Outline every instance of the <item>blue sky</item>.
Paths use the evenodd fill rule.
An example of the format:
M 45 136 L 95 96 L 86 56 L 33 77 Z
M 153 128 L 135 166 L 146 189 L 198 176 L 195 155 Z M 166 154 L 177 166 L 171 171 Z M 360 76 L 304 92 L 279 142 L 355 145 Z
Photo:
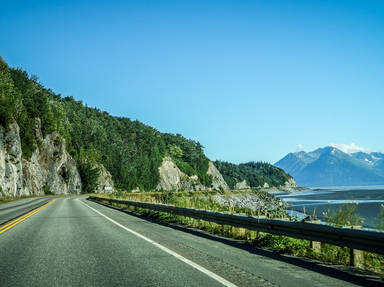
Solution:
M 384 1 L 177 1 L 0 1 L 0 54 L 11 66 L 20 67 L 37 76 L 44 85 L 65 96 L 72 96 L 90 106 L 105 110 L 114 115 L 137 119 L 163 132 L 179 133 L 202 143 L 209 158 L 238 162 L 257 160 L 275 162 L 287 153 L 301 148 L 307 150 L 330 144 L 354 144 L 370 150 L 384 151 Z

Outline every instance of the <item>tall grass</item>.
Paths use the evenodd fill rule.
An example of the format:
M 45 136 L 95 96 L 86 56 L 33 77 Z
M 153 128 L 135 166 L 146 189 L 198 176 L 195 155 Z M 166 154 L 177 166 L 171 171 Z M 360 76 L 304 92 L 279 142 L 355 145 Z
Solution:
M 132 193 L 120 192 L 109 195 L 110 198 L 122 199 L 134 201 L 171 205 L 179 207 L 198 209 L 229 213 L 232 214 L 245 214 L 251 216 L 262 216 L 268 218 L 287 218 L 287 214 L 285 210 L 285 206 L 281 200 L 271 195 L 264 191 L 255 191 L 249 190 L 247 191 L 214 191 L 208 192 L 204 191 L 196 192 L 152 192 Z M 253 196 L 256 201 L 266 202 L 262 206 L 272 205 L 276 208 L 270 209 L 261 208 L 255 205 L 254 208 L 247 208 L 241 207 L 231 204 L 224 205 L 219 203 L 215 197 L 218 196 L 224 196 L 235 194 L 242 194 L 247 193 Z

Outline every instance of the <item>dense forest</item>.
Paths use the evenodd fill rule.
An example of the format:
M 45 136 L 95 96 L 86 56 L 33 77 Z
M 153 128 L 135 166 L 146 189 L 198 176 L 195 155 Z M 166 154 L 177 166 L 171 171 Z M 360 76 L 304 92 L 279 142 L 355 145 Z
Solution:
M 23 157 L 30 158 L 34 149 L 40 144 L 34 134 L 37 118 L 41 119 L 41 126 L 43 137 L 55 131 L 66 140 L 67 149 L 77 163 L 83 183 L 83 189 L 90 193 L 94 188 L 98 172 L 95 163 L 101 163 L 110 171 L 117 187 L 129 190 L 138 187 L 145 190 L 154 189 L 158 182 L 159 173 L 158 169 L 164 156 L 171 156 L 180 169 L 189 175 L 196 174 L 203 185 L 210 186 L 212 179 L 207 173 L 209 159 L 204 155 L 203 147 L 200 143 L 187 139 L 180 135 L 164 134 L 138 121 L 132 121 L 128 118 L 114 117 L 95 108 L 90 108 L 70 97 L 63 97 L 44 87 L 35 76 L 29 76 L 24 70 L 11 68 L 0 58 L 0 125 L 6 128 L 15 120 L 19 125 L 22 145 Z
M 283 185 L 286 181 L 292 178 L 281 169 L 274 166 L 268 163 L 258 162 L 251 162 L 240 164 L 235 164 L 223 161 L 215 161 L 214 163 L 220 172 L 231 189 L 235 187 L 236 183 L 245 180 L 249 184 L 251 188 L 256 188 L 265 184 L 263 183 L 268 183 L 269 186 L 273 186 L 277 187 Z

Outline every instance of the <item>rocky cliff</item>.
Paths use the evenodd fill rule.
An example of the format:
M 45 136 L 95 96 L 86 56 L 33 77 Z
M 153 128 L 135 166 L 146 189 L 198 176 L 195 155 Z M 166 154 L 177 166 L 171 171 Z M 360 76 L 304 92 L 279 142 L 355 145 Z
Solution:
M 0 126 L 0 192 L 1 196 L 19 196 L 28 194 L 24 192 L 23 185 L 23 172 L 21 154 L 21 144 L 19 132 L 19 128 L 17 124 L 11 124 L 8 131 L 6 133 L 4 128 Z
M 237 182 L 234 189 L 237 190 L 246 190 L 251 189 L 251 188 L 247 182 L 245 181 L 247 180 L 244 180 L 240 182 Z
M 219 171 L 216 168 L 212 162 L 209 162 L 209 165 L 207 173 L 212 176 L 212 186 L 208 187 L 203 185 L 199 183 L 198 177 L 195 175 L 189 176 L 181 171 L 172 160 L 170 157 L 164 157 L 162 164 L 159 168 L 160 181 L 155 190 L 164 190 L 168 191 L 175 190 L 185 190 L 189 191 L 210 190 L 228 190 L 229 188 Z
M 115 190 L 113 181 L 112 176 L 108 170 L 101 164 L 97 164 L 96 168 L 97 167 L 99 169 L 100 173 L 97 181 L 98 185 L 95 191 L 95 193 L 111 193 Z
M 224 179 L 222 175 L 216 167 L 212 162 L 209 162 L 209 164 L 207 174 L 212 176 L 212 186 L 213 190 L 228 190 L 230 189 L 228 185 Z
M 22 152 L 19 127 L 16 122 L 10 125 L 7 130 L 0 126 L 0 197 L 15 197 L 32 195 L 55 194 L 80 194 L 82 189 L 81 179 L 75 161 L 67 152 L 65 140 L 55 132 L 48 135 L 43 139 L 40 126 L 40 120 L 36 118 L 36 127 L 34 131 L 39 143 L 37 148 L 33 151 L 32 156 L 28 159 L 22 158 Z M 96 192 L 106 192 L 113 191 L 113 183 L 111 175 L 103 166 L 99 166 L 100 173 Z
M 296 181 L 292 178 L 291 178 L 287 180 L 283 186 L 280 187 L 283 189 L 289 190 L 292 189 L 297 188 L 297 186 Z

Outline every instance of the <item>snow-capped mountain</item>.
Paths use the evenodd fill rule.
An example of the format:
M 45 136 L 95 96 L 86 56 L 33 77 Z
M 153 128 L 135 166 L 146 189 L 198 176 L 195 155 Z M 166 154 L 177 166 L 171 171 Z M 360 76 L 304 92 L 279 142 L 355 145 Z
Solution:
M 292 176 L 293 176 L 299 186 L 342 186 L 363 185 L 384 184 L 384 154 L 375 152 L 371 153 L 360 152 L 352 153 L 345 153 L 334 147 L 329 147 L 320 148 L 308 153 L 303 151 L 289 154 L 279 161 L 274 165 L 283 169 Z

